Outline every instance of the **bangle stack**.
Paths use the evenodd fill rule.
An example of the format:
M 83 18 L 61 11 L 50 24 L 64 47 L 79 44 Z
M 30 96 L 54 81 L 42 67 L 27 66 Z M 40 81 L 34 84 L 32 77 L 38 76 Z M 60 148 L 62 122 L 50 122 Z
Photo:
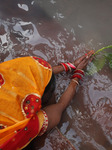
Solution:
M 66 63 L 60 63 L 63 67 L 66 72 L 70 71 L 70 72 L 76 69 L 76 68 L 72 63 L 68 62 Z
M 76 78 L 83 80 L 82 79 L 84 75 L 84 71 L 79 69 L 78 69 L 74 71 L 74 73 L 71 78 L 73 79 Z
M 84 71 L 80 69 L 76 69 L 76 68 L 72 63 L 68 62 L 66 63 L 60 63 L 60 65 L 62 65 L 65 71 L 66 72 L 70 71 L 69 72 L 75 71 L 74 72 L 71 78 L 73 82 L 75 82 L 78 86 L 79 84 L 79 82 L 73 78 L 77 78 L 81 80 L 82 80 L 82 79 L 84 75 Z

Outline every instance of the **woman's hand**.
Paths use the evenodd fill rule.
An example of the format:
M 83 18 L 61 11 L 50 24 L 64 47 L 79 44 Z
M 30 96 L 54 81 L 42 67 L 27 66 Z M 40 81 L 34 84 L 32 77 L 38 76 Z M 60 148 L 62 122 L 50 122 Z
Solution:
M 85 54 L 77 59 L 77 61 L 76 59 L 73 63 L 76 67 L 77 69 L 80 69 L 78 68 L 77 67 L 81 67 L 80 70 L 82 68 L 83 70 L 83 68 L 82 64 L 83 66 L 83 63 L 87 63 L 86 66 L 88 64 L 88 60 L 90 60 L 90 57 L 94 54 L 94 50 L 89 51 L 87 54 Z M 80 66 L 79 65 L 80 63 Z M 85 65 L 84 64 L 84 66 L 85 66 Z
M 93 58 L 91 57 L 94 53 L 94 51 L 92 49 L 91 51 L 79 58 L 77 62 L 78 62 L 77 69 L 85 69 L 85 68 L 90 61 L 92 61 Z

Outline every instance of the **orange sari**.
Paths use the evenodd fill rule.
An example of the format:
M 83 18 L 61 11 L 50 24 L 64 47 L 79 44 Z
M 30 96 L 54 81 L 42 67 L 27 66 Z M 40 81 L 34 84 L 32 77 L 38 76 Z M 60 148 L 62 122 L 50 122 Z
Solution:
M 38 135 L 44 133 L 45 129 L 43 128 L 43 124 L 48 124 L 47 116 L 46 115 L 44 111 L 40 110 L 41 108 L 41 98 L 44 92 L 45 88 L 49 82 L 51 78 L 52 74 L 52 70 L 50 65 L 45 61 L 39 58 L 35 57 L 23 57 L 21 58 L 16 58 L 16 59 L 1 63 L 0 66 L 0 149 L 5 150 L 12 150 L 21 149 L 27 145 L 34 138 Z

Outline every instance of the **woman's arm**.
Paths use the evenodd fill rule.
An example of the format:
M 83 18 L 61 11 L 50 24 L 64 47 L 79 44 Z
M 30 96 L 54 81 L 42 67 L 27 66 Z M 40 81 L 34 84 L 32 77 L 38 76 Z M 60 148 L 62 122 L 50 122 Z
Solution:
M 79 79 L 78 78 L 74 78 L 74 79 L 72 79 L 68 87 L 63 94 L 59 100 L 57 104 L 54 104 L 46 107 L 42 110 L 46 110 L 45 111 L 48 116 L 48 129 L 46 130 L 49 130 L 56 126 L 59 122 L 61 118 L 62 114 L 63 110 L 64 111 L 71 101 L 75 94 L 76 90 L 77 83 Z M 87 65 L 90 60 L 91 60 L 91 56 L 92 56 L 94 52 L 92 51 L 91 51 L 86 55 L 84 55 L 81 59 L 80 57 L 80 61 L 78 62 L 81 62 L 77 65 L 77 69 L 84 69 Z M 75 80 L 75 83 L 74 81 Z
M 62 113 L 66 108 L 69 104 L 75 94 L 77 83 L 72 80 L 71 81 L 68 87 L 61 97 L 57 104 L 54 104 L 46 107 L 42 110 L 46 110 L 45 111 L 48 116 L 48 129 L 46 130 L 49 130 L 56 126 L 60 121 L 62 114 Z M 78 78 L 74 79 L 78 81 Z
M 64 69 L 62 65 L 58 65 L 53 67 L 52 66 L 52 70 L 54 74 L 56 74 L 60 73 L 64 71 Z
M 76 68 L 78 68 L 76 67 L 80 64 L 81 60 L 82 62 L 84 58 L 88 56 L 86 55 L 90 56 L 94 54 L 94 51 L 92 50 L 87 53 L 87 54 L 80 57 L 73 62 L 72 63 Z M 52 70 L 54 74 L 57 74 L 62 72 L 66 70 L 64 68 L 61 64 L 53 67 L 52 66 Z

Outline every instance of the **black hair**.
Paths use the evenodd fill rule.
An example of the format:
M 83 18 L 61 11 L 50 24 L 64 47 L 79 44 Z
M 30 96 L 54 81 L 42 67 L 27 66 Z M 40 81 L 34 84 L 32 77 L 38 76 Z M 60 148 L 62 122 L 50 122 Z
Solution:
M 50 81 L 46 87 L 44 93 L 44 94 L 48 92 L 50 89 L 52 93 L 55 89 L 55 77 L 53 73 Z
M 42 97 L 42 105 L 43 107 L 47 105 L 49 103 L 49 99 L 50 100 L 55 89 L 55 77 L 53 73 L 50 81 L 46 87 L 44 93 Z

